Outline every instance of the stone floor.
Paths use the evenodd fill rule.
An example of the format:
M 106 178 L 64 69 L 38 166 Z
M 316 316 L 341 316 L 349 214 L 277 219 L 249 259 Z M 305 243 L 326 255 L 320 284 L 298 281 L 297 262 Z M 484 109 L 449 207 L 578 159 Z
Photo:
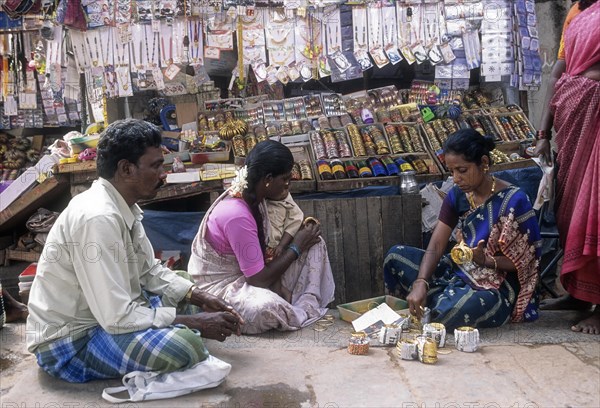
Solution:
M 214 355 L 232 364 L 233 368 L 227 380 L 219 387 L 170 400 L 123 404 L 128 407 L 217 407 L 221 408 L 360 407 L 452 408 L 501 407 L 525 408 L 544 407 L 600 407 L 600 337 L 571 332 L 568 327 L 578 318 L 574 312 L 545 312 L 537 323 L 511 324 L 501 328 L 481 330 L 481 349 L 474 353 L 462 353 L 453 348 L 453 337 L 449 337 L 448 354 L 440 355 L 437 365 L 427 365 L 414 361 L 400 360 L 394 348 L 372 346 L 367 356 L 354 356 L 347 353 L 346 346 L 352 328 L 350 324 L 336 319 L 335 324 L 320 332 L 309 327 L 297 332 L 279 333 L 272 332 L 257 336 L 232 337 L 223 343 L 207 340 L 207 346 Z M 102 388 L 119 384 L 119 380 L 99 381 L 82 384 L 71 384 L 49 377 L 38 368 L 34 359 L 24 348 L 25 324 L 10 324 L 0 331 L 1 346 L 0 363 L 0 400 L 2 408 L 19 408 L 98 407 L 110 405 L 101 398 Z

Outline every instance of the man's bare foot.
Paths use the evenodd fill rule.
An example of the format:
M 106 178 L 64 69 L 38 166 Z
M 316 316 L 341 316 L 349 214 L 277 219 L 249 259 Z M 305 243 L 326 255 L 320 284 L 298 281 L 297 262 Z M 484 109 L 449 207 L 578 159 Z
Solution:
M 592 304 L 588 302 L 582 301 L 571 296 L 567 294 L 559 298 L 553 299 L 546 299 L 541 302 L 540 307 L 541 310 L 588 310 L 591 308 Z
M 14 322 L 27 319 L 28 314 L 28 309 L 26 305 L 18 301 L 11 296 L 9 292 L 3 289 L 2 294 L 6 316 L 6 323 Z
M 588 334 L 593 334 L 597 335 L 600 334 L 600 306 L 596 305 L 595 309 L 589 317 L 581 321 L 575 325 L 570 328 L 576 332 L 580 332 Z

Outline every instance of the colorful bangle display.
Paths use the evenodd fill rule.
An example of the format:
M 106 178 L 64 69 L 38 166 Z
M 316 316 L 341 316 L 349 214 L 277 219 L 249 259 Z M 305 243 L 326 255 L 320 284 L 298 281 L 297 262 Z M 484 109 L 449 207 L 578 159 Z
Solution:
M 287 248 L 291 250 L 295 253 L 297 259 L 301 256 L 301 252 L 299 248 L 294 244 L 292 242 Z

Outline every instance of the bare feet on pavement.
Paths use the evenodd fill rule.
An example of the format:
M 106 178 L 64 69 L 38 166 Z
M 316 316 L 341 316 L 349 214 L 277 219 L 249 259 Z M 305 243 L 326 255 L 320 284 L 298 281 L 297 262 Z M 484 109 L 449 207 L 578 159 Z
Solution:
M 569 295 L 565 295 L 555 299 L 546 299 L 541 302 L 540 307 L 541 310 L 590 310 L 592 304 L 588 302 L 582 301 L 573 297 Z
M 3 289 L 2 292 L 2 297 L 4 302 L 6 317 L 6 323 L 21 321 L 26 319 L 28 315 L 28 309 L 26 305 L 19 302 L 10 295 L 9 292 Z
M 600 306 L 596 305 L 595 309 L 589 317 L 583 320 L 571 327 L 572 330 L 576 332 L 580 332 L 588 334 L 593 334 L 597 335 L 600 334 Z

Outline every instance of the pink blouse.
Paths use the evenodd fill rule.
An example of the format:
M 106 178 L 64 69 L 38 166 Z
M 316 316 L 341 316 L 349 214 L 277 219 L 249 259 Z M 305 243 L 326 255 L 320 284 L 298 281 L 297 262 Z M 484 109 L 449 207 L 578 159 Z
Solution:
M 226 198 L 214 208 L 207 222 L 206 240 L 220 255 L 229 255 L 234 254 L 239 264 L 241 272 L 247 277 L 253 276 L 264 268 L 264 260 L 258 237 L 257 225 L 249 206 L 243 199 L 233 198 Z

